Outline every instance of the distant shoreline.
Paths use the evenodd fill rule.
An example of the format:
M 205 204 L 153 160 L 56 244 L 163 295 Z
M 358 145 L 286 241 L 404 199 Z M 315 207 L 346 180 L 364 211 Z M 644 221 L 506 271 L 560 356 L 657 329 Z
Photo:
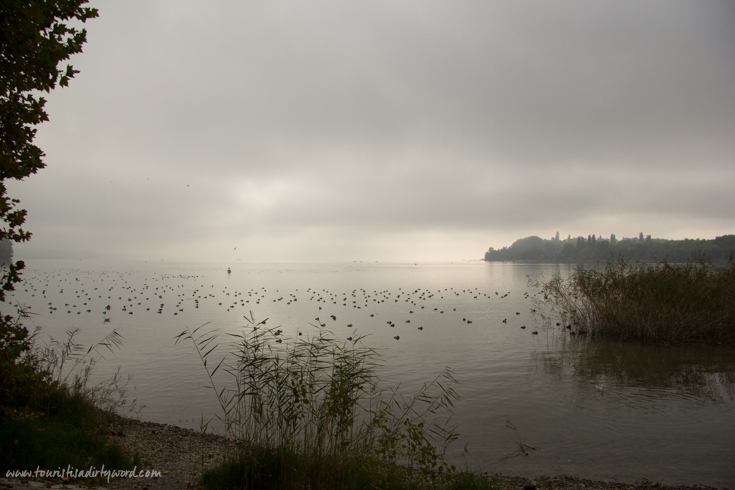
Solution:
M 638 238 L 626 238 L 618 240 L 613 233 L 609 238 L 592 236 L 561 239 L 557 236 L 548 240 L 535 236 L 526 237 L 515 241 L 511 246 L 498 249 L 490 248 L 485 254 L 483 260 L 493 262 L 550 263 L 588 263 L 603 262 L 621 257 L 636 262 L 656 263 L 665 260 L 671 263 L 683 263 L 693 260 L 707 260 L 715 262 L 726 262 L 735 258 L 735 235 L 724 235 L 711 240 L 670 240 L 653 238 L 649 235 L 644 237 L 642 233 Z

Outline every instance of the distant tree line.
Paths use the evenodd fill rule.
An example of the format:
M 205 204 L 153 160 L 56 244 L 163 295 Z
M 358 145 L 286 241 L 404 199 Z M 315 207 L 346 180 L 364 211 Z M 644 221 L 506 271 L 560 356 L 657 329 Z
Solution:
M 0 264 L 8 264 L 12 263 L 13 255 L 13 250 L 12 243 L 9 239 L 0 240 Z
M 702 239 L 667 240 L 651 238 L 640 233 L 638 237 L 617 239 L 613 233 L 609 238 L 590 235 L 586 238 L 581 236 L 560 240 L 558 232 L 555 238 L 543 239 L 537 236 L 532 236 L 515 241 L 511 246 L 496 250 L 491 247 L 485 254 L 484 261 L 523 261 L 572 263 L 602 261 L 621 256 L 634 260 L 652 262 L 666 260 L 670 262 L 685 262 L 694 258 L 704 258 L 717 262 L 728 260 L 735 255 L 735 235 L 725 235 L 710 240 Z

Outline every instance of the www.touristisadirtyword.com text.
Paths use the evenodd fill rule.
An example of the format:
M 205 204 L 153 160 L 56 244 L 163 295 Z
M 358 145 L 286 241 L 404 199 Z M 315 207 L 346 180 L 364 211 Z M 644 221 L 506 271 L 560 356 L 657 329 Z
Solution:
M 105 469 L 104 464 L 99 470 L 92 466 L 88 469 L 77 469 L 70 466 L 64 469 L 60 468 L 53 470 L 46 470 L 39 467 L 35 470 L 9 470 L 5 473 L 7 478 L 67 478 L 71 479 L 80 478 L 106 478 L 109 484 L 111 478 L 159 478 L 162 472 L 155 470 L 145 470 L 137 471 L 137 466 L 130 470 L 115 470 Z

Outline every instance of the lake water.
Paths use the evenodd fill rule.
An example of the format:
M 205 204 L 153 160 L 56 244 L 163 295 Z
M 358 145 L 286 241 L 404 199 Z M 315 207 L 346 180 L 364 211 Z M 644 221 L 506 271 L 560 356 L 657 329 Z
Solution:
M 570 266 L 473 262 L 453 263 L 360 263 L 326 264 L 108 263 L 89 261 L 29 261 L 23 282 L 9 298 L 31 308 L 33 323 L 58 340 L 67 329 L 81 327 L 79 340 L 89 346 L 115 328 L 124 338 L 124 346 L 96 366 L 95 377 L 109 376 L 118 366 L 133 377 L 131 395 L 144 405 L 142 419 L 194 428 L 217 413 L 216 403 L 199 360 L 190 343 L 174 343 L 175 334 L 202 325 L 224 332 L 239 332 L 249 311 L 283 330 L 286 337 L 314 333 L 322 323 L 339 338 L 366 334 L 364 343 L 381 354 L 380 383 L 387 388 L 401 384 L 401 392 L 409 395 L 448 366 L 454 371 L 461 400 L 456 404 L 454 419 L 462 436 L 449 453 L 459 454 L 466 443 L 469 451 L 463 462 L 475 470 L 531 476 L 561 474 L 629 482 L 645 479 L 671 484 L 703 484 L 735 488 L 735 349 L 695 346 L 671 348 L 573 338 L 561 329 L 538 324 L 532 315 L 533 281 L 573 271 Z M 539 448 L 524 456 L 515 440 Z

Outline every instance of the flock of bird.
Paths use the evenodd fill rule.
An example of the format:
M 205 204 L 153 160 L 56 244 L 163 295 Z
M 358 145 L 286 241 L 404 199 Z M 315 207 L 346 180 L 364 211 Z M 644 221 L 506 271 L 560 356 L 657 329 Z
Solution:
M 310 288 L 285 293 L 263 287 L 240 291 L 212 284 L 203 285 L 203 277 L 192 275 L 167 275 L 149 276 L 141 282 L 139 276 L 131 277 L 133 273 L 108 270 L 96 273 L 80 270 L 62 271 L 28 271 L 20 287 L 16 287 L 15 298 L 21 303 L 43 299 L 47 315 L 101 315 L 103 323 L 113 323 L 115 315 L 153 314 L 174 316 L 186 313 L 189 308 L 198 309 L 206 302 L 211 307 L 220 307 L 228 312 L 244 308 L 251 309 L 268 302 L 289 306 L 310 301 L 318 316 L 313 320 L 320 326 L 338 327 L 345 308 L 352 310 L 369 310 L 369 318 L 399 313 L 404 317 L 399 320 L 385 318 L 385 325 L 395 330 L 399 324 L 409 325 L 420 331 L 425 330 L 421 320 L 425 313 L 448 316 L 442 324 L 458 323 L 461 313 L 457 313 L 457 307 L 470 299 L 480 301 L 494 300 L 501 301 L 509 297 L 511 292 L 482 292 L 477 288 L 412 289 L 382 290 L 353 289 L 349 291 L 318 290 Z M 501 319 L 504 325 L 521 323 L 521 311 L 515 311 L 515 315 Z M 477 320 L 462 315 L 461 321 L 468 325 Z M 523 300 L 531 299 L 529 293 L 524 292 Z M 353 323 L 345 323 L 346 328 L 353 328 Z M 400 334 L 391 336 L 400 341 Z M 381 308 L 392 303 L 392 308 Z M 517 325 L 523 330 L 527 325 Z

